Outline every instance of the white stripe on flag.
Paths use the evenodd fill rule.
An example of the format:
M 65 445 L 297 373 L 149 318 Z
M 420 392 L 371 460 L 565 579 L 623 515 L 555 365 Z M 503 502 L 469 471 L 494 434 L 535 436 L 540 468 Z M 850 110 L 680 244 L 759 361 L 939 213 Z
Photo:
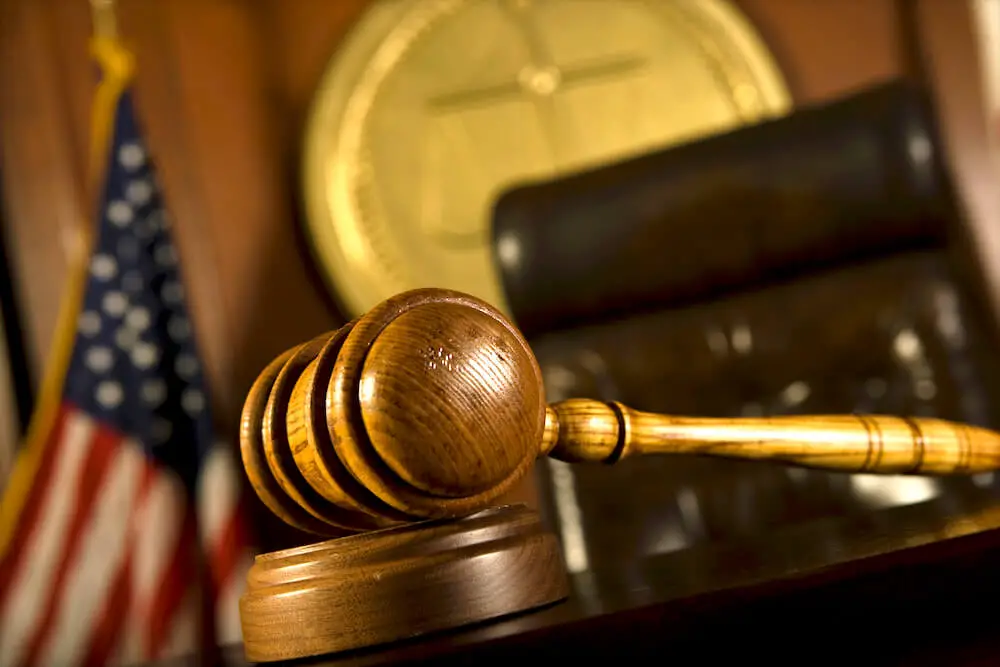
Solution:
M 237 473 L 236 462 L 231 450 L 225 443 L 216 443 L 206 459 L 198 486 L 198 512 L 200 537 L 209 561 L 209 567 L 218 568 L 219 564 L 213 558 L 220 548 L 228 527 L 241 509 L 239 502 L 242 491 Z M 243 591 L 250 562 L 249 552 L 243 552 L 229 571 L 215 573 L 220 579 L 215 612 L 216 640 L 221 644 L 235 643 L 243 640 L 238 608 L 238 600 Z M 247 545 L 238 545 L 244 550 Z
M 206 457 L 198 482 L 197 490 L 199 531 L 202 544 L 209 546 L 215 545 L 221 532 L 224 531 L 237 507 L 240 491 L 240 485 L 235 473 L 235 461 L 228 447 L 221 443 L 216 443 Z
M 154 657 L 147 654 L 149 635 L 148 619 L 153 596 L 171 564 L 171 558 L 181 534 L 181 526 L 184 521 L 186 500 L 182 483 L 171 473 L 156 474 L 144 500 L 137 509 L 132 527 L 133 560 L 129 611 L 123 631 L 122 642 L 118 647 L 116 664 L 134 664 L 150 660 Z
M 219 592 L 216 609 L 216 642 L 222 646 L 242 642 L 242 629 L 239 612 L 239 600 L 245 589 L 246 576 L 252 561 L 250 553 L 243 553 L 237 562 L 232 572 L 222 586 Z
M 75 508 L 74 499 L 78 490 L 80 472 L 90 450 L 94 424 L 87 416 L 74 410 L 67 412 L 60 455 L 55 463 L 47 492 L 42 500 L 43 506 L 36 519 L 37 523 L 31 543 L 24 546 L 27 555 L 19 562 L 23 570 L 15 575 L 4 606 L 0 620 L 0 665 L 15 665 L 19 663 L 46 603 L 51 595 L 54 576 L 64 550 L 60 548 L 69 532 L 68 527 Z
M 145 466 L 145 455 L 137 445 L 127 440 L 119 443 L 104 484 L 100 490 L 90 525 L 85 530 L 73 569 L 64 589 L 63 600 L 39 663 L 45 665 L 69 665 L 81 658 L 91 638 L 91 633 L 102 613 L 111 584 L 123 565 L 130 545 L 128 540 L 130 524 Z
M 219 593 L 219 602 L 215 609 L 216 639 L 221 647 L 229 644 L 236 644 L 243 641 L 243 626 L 240 622 L 240 598 L 246 588 L 247 574 L 253 561 L 249 553 L 244 553 L 236 563 L 236 566 Z

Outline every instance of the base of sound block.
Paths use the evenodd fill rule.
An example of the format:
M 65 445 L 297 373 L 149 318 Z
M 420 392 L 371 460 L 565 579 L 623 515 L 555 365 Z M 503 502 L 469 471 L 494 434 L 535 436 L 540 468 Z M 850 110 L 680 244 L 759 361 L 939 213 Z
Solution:
M 374 646 L 516 613 L 558 601 L 568 596 L 568 583 L 556 537 L 544 529 L 536 513 L 523 506 L 505 506 L 455 521 L 434 521 L 336 539 L 258 556 L 248 575 L 247 591 L 239 603 L 246 656 L 251 663 L 287 660 Z

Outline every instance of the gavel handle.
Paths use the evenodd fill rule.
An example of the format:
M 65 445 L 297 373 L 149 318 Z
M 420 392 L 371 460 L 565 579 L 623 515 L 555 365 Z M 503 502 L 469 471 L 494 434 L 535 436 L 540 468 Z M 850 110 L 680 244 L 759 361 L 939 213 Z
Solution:
M 940 420 L 874 415 L 790 416 L 755 418 L 688 418 L 636 411 L 616 402 L 607 403 L 588 399 L 571 399 L 548 406 L 541 454 L 569 462 L 616 462 L 631 455 L 680 454 L 773 461 L 825 470 L 887 474 L 911 474 L 934 475 L 970 474 L 1000 469 L 1000 434 L 982 428 Z

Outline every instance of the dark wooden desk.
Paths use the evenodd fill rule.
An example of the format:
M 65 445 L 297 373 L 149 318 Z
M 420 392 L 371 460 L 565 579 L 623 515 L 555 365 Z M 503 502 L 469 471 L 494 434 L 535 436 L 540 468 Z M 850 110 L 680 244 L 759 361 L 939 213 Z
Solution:
M 553 607 L 507 620 L 371 650 L 296 663 L 319 666 L 409 664 L 516 664 L 520 661 L 558 658 L 562 664 L 579 659 L 615 660 L 648 657 L 705 659 L 735 655 L 780 661 L 851 659 L 854 664 L 954 665 L 995 664 L 1000 660 L 1000 635 L 996 632 L 1000 583 L 1000 497 L 983 490 L 959 499 L 937 500 L 856 517 L 822 521 L 780 529 L 756 540 L 694 547 L 621 567 L 573 575 L 573 597 Z M 225 649 L 225 665 L 246 665 L 239 645 Z M 192 661 L 164 663 L 162 667 L 196 664 Z

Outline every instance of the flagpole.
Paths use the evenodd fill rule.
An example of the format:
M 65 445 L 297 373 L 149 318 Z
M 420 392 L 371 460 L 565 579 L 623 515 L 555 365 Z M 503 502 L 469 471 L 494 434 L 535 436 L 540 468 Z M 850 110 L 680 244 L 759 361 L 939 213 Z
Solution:
M 91 139 L 93 149 L 91 155 L 91 171 L 96 193 L 103 187 L 99 179 L 105 172 L 108 146 L 112 143 L 111 132 L 118 100 L 132 81 L 134 62 L 131 52 L 120 43 L 115 0 L 89 0 L 92 12 L 93 36 L 91 43 L 91 53 L 101 65 L 102 81 L 95 95 Z M 196 591 L 202 603 L 199 610 L 202 622 L 198 624 L 200 639 L 196 644 L 194 656 L 190 656 L 199 666 L 216 663 L 214 633 L 205 632 L 205 619 L 210 618 L 211 610 L 205 608 L 207 601 L 205 582 L 210 581 L 200 547 L 195 558 L 201 589 Z M 192 508 L 196 501 L 192 498 Z
M 114 0 L 90 0 L 92 17 L 93 31 L 94 35 L 100 37 L 108 39 L 117 39 L 118 35 L 117 30 L 117 19 Z
M 63 384 L 72 353 L 76 330 L 76 322 L 84 293 L 92 241 L 95 210 L 87 211 L 79 231 L 80 242 L 74 245 L 68 264 L 67 277 L 52 343 L 50 347 L 34 410 L 8 482 L 0 499 L 0 558 L 9 548 L 13 534 L 45 452 L 58 410 Z M 102 184 L 102 173 L 110 138 L 117 101 L 131 77 L 132 67 L 131 56 L 117 45 L 117 25 L 114 0 L 89 0 L 92 12 L 93 34 L 91 52 L 101 65 L 102 79 L 93 99 L 91 120 L 89 178 L 93 193 L 99 192 Z
M 111 134 L 118 100 L 132 81 L 134 69 L 134 56 L 120 41 L 115 0 L 89 0 L 92 13 L 93 36 L 91 43 L 91 53 L 101 65 L 102 79 L 95 96 L 93 110 L 91 143 L 92 147 L 90 168 L 96 192 L 100 192 L 103 184 L 99 180 L 105 172 L 108 148 L 112 140 Z M 214 632 L 206 631 L 206 622 L 210 623 L 214 617 L 213 610 L 207 607 L 210 597 L 207 592 L 211 582 L 203 551 L 198 548 L 195 557 L 201 589 L 196 591 L 201 601 L 199 630 L 200 640 L 196 643 L 195 656 L 190 656 L 198 665 L 208 665 L 217 662 Z M 193 508 L 197 499 L 191 498 Z M 197 543 L 201 546 L 200 538 Z
M 100 192 L 105 171 L 107 152 L 111 142 L 111 132 L 114 124 L 115 110 L 119 99 L 127 86 L 131 83 L 134 67 L 134 60 L 131 53 L 120 44 L 115 0 L 89 0 L 92 18 L 92 36 L 90 44 L 90 52 L 100 66 L 101 78 L 92 103 L 90 166 L 90 178 L 95 194 Z

